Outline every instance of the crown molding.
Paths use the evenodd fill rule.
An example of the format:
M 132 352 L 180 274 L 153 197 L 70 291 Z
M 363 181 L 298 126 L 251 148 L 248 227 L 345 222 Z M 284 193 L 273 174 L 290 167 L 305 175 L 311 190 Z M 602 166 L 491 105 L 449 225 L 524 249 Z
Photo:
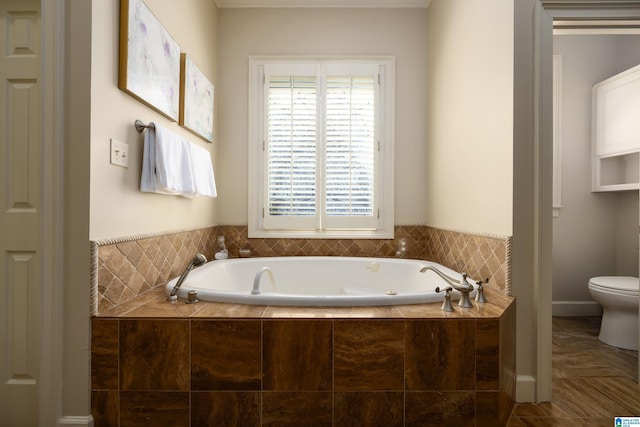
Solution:
M 640 0 L 541 0 L 542 6 L 546 9 L 621 9 L 640 8 Z
M 215 0 L 216 4 L 218 8 L 427 8 L 432 0 Z
M 584 19 L 580 20 L 554 20 L 553 25 L 553 35 L 620 35 L 624 34 L 629 35 L 640 35 L 640 20 L 625 20 L 621 19 L 611 20 L 595 20 Z

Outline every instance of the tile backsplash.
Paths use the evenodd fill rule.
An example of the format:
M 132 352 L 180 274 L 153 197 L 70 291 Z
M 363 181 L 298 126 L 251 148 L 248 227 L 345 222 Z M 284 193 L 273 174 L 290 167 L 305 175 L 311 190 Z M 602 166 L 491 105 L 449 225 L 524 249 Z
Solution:
M 460 272 L 467 272 L 471 278 L 490 278 L 490 284 L 510 295 L 510 255 L 511 237 L 482 235 L 438 229 L 426 226 L 396 226 L 394 239 L 256 239 L 248 238 L 247 226 L 216 226 L 203 229 L 173 232 L 155 235 L 136 236 L 92 242 L 92 304 L 91 311 L 93 315 L 123 303 L 167 282 L 181 273 L 195 253 L 201 253 L 212 260 L 217 235 L 224 235 L 231 257 L 237 257 L 239 249 L 251 249 L 251 256 L 261 257 L 280 256 L 338 256 L 397 257 L 432 260 Z
M 216 235 L 216 227 L 148 236 L 132 236 L 124 238 L 92 242 L 92 304 L 91 311 L 93 315 L 123 303 L 156 287 L 164 285 L 168 280 L 181 274 L 186 265 L 196 253 L 203 253 L 208 259 L 212 259 Z

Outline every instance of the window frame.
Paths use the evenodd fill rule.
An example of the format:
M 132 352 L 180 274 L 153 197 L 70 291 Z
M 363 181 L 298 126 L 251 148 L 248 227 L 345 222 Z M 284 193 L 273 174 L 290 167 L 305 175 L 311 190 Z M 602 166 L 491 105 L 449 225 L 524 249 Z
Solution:
M 394 237 L 394 162 L 395 110 L 395 60 L 393 56 L 357 57 L 333 57 L 249 56 L 249 76 L 248 111 L 249 115 L 248 144 L 248 233 L 250 238 L 376 238 L 385 239 Z M 380 82 L 378 90 L 379 98 L 378 112 L 379 120 L 377 124 L 379 149 L 378 176 L 379 187 L 376 191 L 378 214 L 377 226 L 373 228 L 353 228 L 349 226 L 350 217 L 343 217 L 343 226 L 321 229 L 266 228 L 263 219 L 263 209 L 266 195 L 265 146 L 264 130 L 266 125 L 266 115 L 264 82 L 265 68 L 283 65 L 297 67 L 305 65 L 323 65 L 332 67 L 351 64 L 370 64 L 378 67 Z

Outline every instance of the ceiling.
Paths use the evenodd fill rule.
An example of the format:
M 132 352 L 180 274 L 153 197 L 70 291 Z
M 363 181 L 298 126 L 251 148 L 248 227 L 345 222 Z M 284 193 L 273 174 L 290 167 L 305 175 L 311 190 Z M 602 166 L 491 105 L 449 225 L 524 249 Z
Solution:
M 420 8 L 427 8 L 432 0 L 214 0 L 219 8 L 323 8 Z

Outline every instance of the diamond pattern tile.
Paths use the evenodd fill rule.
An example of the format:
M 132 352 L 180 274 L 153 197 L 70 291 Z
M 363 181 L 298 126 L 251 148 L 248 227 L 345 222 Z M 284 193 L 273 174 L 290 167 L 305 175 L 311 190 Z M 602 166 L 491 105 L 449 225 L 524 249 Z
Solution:
M 168 280 L 179 275 L 195 253 L 201 253 L 212 260 L 217 236 L 223 234 L 231 257 L 238 257 L 239 249 L 249 249 L 254 257 L 293 256 L 344 256 L 367 257 L 395 257 L 432 260 L 457 271 L 466 272 L 474 279 L 489 278 L 491 286 L 497 287 L 510 295 L 510 238 L 487 236 L 445 230 L 424 226 L 396 226 L 394 239 L 260 239 L 248 238 L 248 226 L 218 226 L 209 228 L 154 236 L 133 236 L 113 241 L 94 242 L 94 288 L 97 301 L 93 304 L 95 314 L 123 303 L 156 287 L 165 285 Z

